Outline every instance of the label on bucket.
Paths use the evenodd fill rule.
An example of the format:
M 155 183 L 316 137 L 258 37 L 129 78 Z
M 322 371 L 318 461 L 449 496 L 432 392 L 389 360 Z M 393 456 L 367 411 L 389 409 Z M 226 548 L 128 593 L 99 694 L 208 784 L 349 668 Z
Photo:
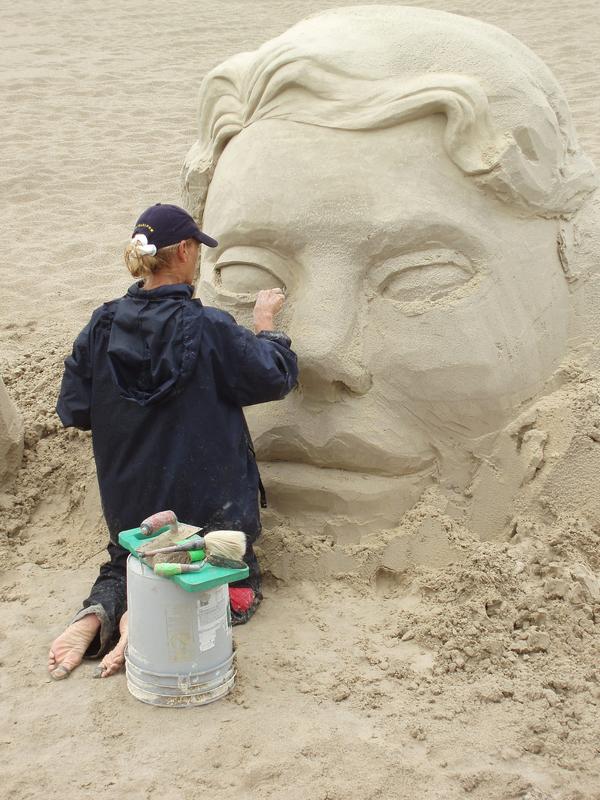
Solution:
M 175 662 L 187 661 L 193 659 L 194 655 L 194 646 L 193 637 L 189 628 L 189 621 L 186 625 L 186 609 L 184 605 L 175 605 L 165 609 L 165 625 L 167 633 L 167 640 L 169 652 L 169 658 Z
M 220 626 L 220 623 L 212 627 L 204 626 L 206 627 L 199 627 L 198 633 L 199 651 L 204 652 L 211 649 L 215 646 L 216 642 L 217 631 Z
M 228 616 L 226 612 L 229 606 L 227 588 L 221 586 L 219 590 L 204 593 L 198 596 L 197 615 L 198 647 L 200 651 L 204 652 L 215 647 L 217 640 L 217 634 L 221 629 L 227 635 L 228 623 Z

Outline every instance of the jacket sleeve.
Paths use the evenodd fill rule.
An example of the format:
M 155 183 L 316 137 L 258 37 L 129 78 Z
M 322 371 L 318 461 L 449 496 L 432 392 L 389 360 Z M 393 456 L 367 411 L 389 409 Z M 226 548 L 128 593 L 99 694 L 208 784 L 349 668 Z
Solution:
M 72 353 L 64 362 L 64 372 L 56 410 L 64 426 L 87 430 L 91 429 L 91 393 L 92 377 L 89 339 L 90 341 L 91 321 L 82 331 L 74 342 Z
M 219 346 L 216 354 L 218 363 L 214 363 L 214 368 L 220 393 L 239 406 L 245 406 L 282 399 L 293 389 L 297 382 L 298 375 L 297 356 L 291 349 L 291 341 L 285 334 L 278 332 L 262 332 L 256 335 L 244 327 L 236 324 L 232 317 L 224 314 L 217 323 Z

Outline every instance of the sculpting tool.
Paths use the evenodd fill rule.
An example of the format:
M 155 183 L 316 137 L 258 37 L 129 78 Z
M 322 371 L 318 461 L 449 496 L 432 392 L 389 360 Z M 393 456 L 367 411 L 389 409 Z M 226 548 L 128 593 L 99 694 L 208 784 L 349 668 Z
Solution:
M 162 563 L 155 564 L 153 569 L 155 574 L 163 577 L 170 577 L 182 574 L 199 572 L 208 564 L 233 569 L 242 569 L 246 566 L 243 561 L 235 559 L 229 559 L 214 554 L 204 559 L 202 562 L 196 564 Z
M 205 550 L 207 556 L 219 556 L 230 560 L 239 561 L 243 558 L 246 548 L 246 536 L 243 532 L 235 531 L 212 531 L 200 537 L 170 546 L 151 550 L 144 550 L 143 557 L 153 557 L 157 555 L 179 552 L 187 552 L 199 550 Z
M 164 511 L 158 512 L 143 520 L 140 526 L 141 531 L 144 536 L 149 536 L 157 532 L 164 527 L 169 526 L 173 532 L 177 533 L 178 521 L 176 516 L 173 511 L 168 510 Z

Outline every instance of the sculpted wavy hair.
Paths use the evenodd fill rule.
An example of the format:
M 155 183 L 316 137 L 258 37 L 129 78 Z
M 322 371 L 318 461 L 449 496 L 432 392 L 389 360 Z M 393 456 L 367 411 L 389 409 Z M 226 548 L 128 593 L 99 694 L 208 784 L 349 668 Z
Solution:
M 201 86 L 198 107 L 198 138 L 187 155 L 182 174 L 184 201 L 193 215 L 201 220 L 209 184 L 220 156 L 229 140 L 258 120 L 276 119 L 336 129 L 363 131 L 390 127 L 434 113 L 446 116 L 444 147 L 450 159 L 465 173 L 506 202 L 518 206 L 524 214 L 569 218 L 598 183 L 595 168 L 579 147 L 567 103 L 551 72 L 530 50 L 502 30 L 469 18 L 424 9 L 393 6 L 357 6 L 328 11 L 300 23 L 254 51 L 237 54 L 208 73 Z

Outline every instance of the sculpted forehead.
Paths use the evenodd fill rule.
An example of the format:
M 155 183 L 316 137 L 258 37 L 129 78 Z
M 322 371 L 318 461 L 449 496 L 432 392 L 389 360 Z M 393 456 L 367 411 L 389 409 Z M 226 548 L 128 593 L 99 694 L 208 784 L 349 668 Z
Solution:
M 452 163 L 443 150 L 442 142 L 443 126 L 441 119 L 434 116 L 384 130 L 364 132 L 334 130 L 284 121 L 263 121 L 251 125 L 229 142 L 218 163 L 209 191 L 203 225 L 218 237 L 233 227 L 279 226 L 292 229 L 301 219 L 305 226 L 329 230 L 358 229 L 366 235 L 399 219 L 441 215 L 458 224 L 480 217 L 483 223 L 492 214 L 506 215 L 507 211 L 497 200 L 483 192 Z

